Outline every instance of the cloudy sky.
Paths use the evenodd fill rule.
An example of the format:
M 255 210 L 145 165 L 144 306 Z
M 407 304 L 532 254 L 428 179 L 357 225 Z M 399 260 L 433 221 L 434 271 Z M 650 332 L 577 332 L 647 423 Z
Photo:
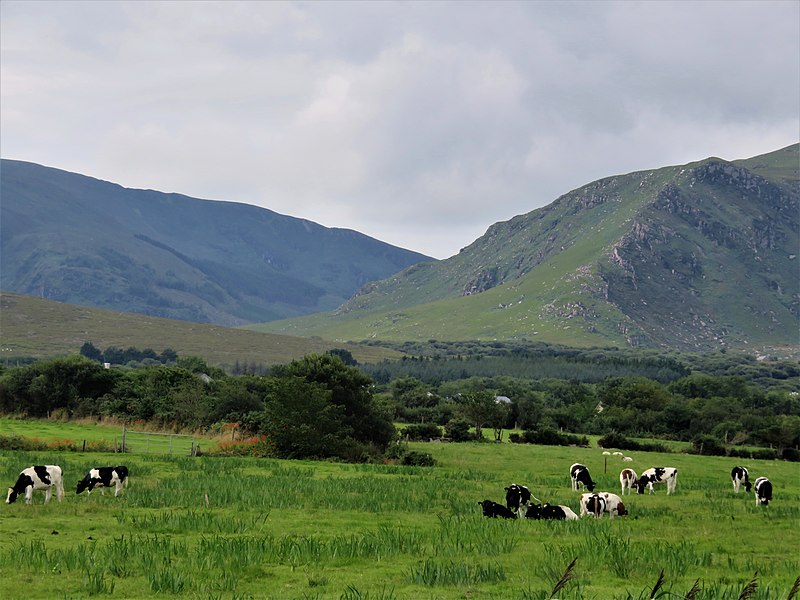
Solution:
M 544 206 L 564 193 L 601 177 L 717 156 L 727 159 L 747 158 L 795 143 L 800 139 L 800 1 L 630 2 L 187 2 L 0 2 L 0 155 L 35 162 L 134 187 L 254 204 L 330 226 L 351 228 L 390 243 L 445 259 L 480 236 L 492 223 Z

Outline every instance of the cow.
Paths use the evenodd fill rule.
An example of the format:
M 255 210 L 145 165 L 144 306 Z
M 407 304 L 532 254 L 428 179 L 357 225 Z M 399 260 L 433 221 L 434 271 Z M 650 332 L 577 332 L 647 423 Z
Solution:
M 597 493 L 585 493 L 581 495 L 580 502 L 580 516 L 583 517 L 590 514 L 599 519 L 606 510 L 606 502 L 604 497 Z
M 483 515 L 487 517 L 494 518 L 501 517 L 507 519 L 517 519 L 517 514 L 501 504 L 492 501 L 488 499 L 477 503 L 482 506 Z
M 744 484 L 745 490 L 748 494 L 751 490 L 752 486 L 749 480 L 749 474 L 747 468 L 740 466 L 736 466 L 731 470 L 731 475 L 734 491 L 734 492 L 738 494 L 741 485 Z
M 525 514 L 525 518 L 538 520 L 542 519 L 549 520 L 578 520 L 578 517 L 570 507 L 563 505 L 551 505 L 546 503 L 544 504 L 530 504 Z
M 644 494 L 644 488 L 648 486 L 650 495 L 654 493 L 653 485 L 656 483 L 666 483 L 668 495 L 674 493 L 677 480 L 677 469 L 672 467 L 658 467 L 648 469 L 634 482 L 634 486 L 636 486 L 638 494 Z
M 596 485 L 596 483 L 592 480 L 588 470 L 583 464 L 575 463 L 570 468 L 570 475 L 572 483 L 572 491 L 578 491 L 581 486 L 585 486 L 591 493 Z
M 633 469 L 625 468 L 620 473 L 621 495 L 625 496 L 625 490 L 627 489 L 629 495 L 634 487 L 635 480 L 638 478 L 636 473 Z
M 108 487 L 115 486 L 115 498 L 122 492 L 123 484 L 126 488 L 128 484 L 128 468 L 122 465 L 114 467 L 98 467 L 90 469 L 86 475 L 77 483 L 76 494 L 81 494 L 85 489 L 89 495 L 95 487 L 100 488 L 101 494 L 104 495 L 104 488 Z
M 624 516 L 629 514 L 624 504 L 619 496 L 615 494 L 607 492 L 599 492 L 595 493 L 585 493 L 581 495 L 580 504 L 581 517 L 591 514 L 597 518 L 602 517 L 603 513 L 607 512 L 612 519 L 616 516 Z
M 10 504 L 16 501 L 18 495 L 25 493 L 25 503 L 31 505 L 33 490 L 45 490 L 45 496 L 44 503 L 48 503 L 52 496 L 53 488 L 55 488 L 57 497 L 60 503 L 64 496 L 62 473 L 61 467 L 54 465 L 47 465 L 43 466 L 32 466 L 21 471 L 16 482 L 13 487 L 8 488 L 6 504 Z
M 629 456 L 625 456 L 622 458 L 623 462 L 633 462 L 633 458 Z
M 772 485 L 768 478 L 764 477 L 760 477 L 756 479 L 754 486 L 756 506 L 760 505 L 767 506 L 772 499 Z
M 526 508 L 530 504 L 531 494 L 529 490 L 526 486 L 513 483 L 511 485 L 505 488 L 506 494 L 506 505 L 508 509 L 516 513 L 520 513 L 524 506 Z

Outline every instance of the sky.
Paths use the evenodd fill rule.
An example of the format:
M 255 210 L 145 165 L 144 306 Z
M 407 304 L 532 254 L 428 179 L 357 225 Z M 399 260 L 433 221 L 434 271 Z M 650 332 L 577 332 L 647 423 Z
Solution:
M 563 194 L 602 177 L 690 162 L 712 156 L 731 160 L 763 154 L 800 141 L 800 1 L 446 2 L 280 2 L 276 1 L 226 2 L 61 2 L 0 0 L 0 155 L 75 172 L 132 187 L 252 204 L 328 226 L 353 229 L 389 243 L 439 258 L 450 257 L 482 235 L 490 225 L 549 204 Z

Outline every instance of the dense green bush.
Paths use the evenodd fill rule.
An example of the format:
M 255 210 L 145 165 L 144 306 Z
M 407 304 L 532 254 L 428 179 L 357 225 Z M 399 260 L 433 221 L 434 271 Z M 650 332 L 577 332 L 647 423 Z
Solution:
M 691 453 L 708 456 L 726 456 L 727 452 L 725 447 L 718 439 L 711 436 L 698 436 L 693 439 Z
M 441 430 L 438 425 L 431 423 L 425 424 L 416 424 L 407 426 L 403 431 L 403 436 L 410 440 L 419 441 L 429 441 L 429 440 L 441 438 L 442 434 Z
M 525 430 L 521 436 L 517 434 L 511 434 L 508 439 L 513 443 L 522 443 L 546 445 L 573 446 L 589 447 L 589 442 L 588 437 L 562 433 L 548 428 L 543 428 L 536 430 Z
M 402 464 L 406 466 L 418 466 L 431 467 L 436 465 L 436 462 L 430 453 L 426 453 L 411 451 L 404 455 L 402 459 Z
M 470 425 L 465 419 L 453 419 L 447 423 L 445 429 L 446 435 L 452 442 L 464 442 L 474 440 L 475 436 L 470 431 Z
M 629 439 L 624 436 L 617 433 L 611 433 L 601 437 L 598 441 L 598 446 L 602 448 L 611 448 L 625 450 L 669 453 L 672 450 L 667 446 L 660 443 L 642 443 Z

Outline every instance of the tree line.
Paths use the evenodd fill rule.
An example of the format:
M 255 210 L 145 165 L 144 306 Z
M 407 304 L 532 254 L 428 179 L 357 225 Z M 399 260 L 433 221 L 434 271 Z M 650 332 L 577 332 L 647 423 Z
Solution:
M 779 449 L 800 447 L 800 394 L 793 389 L 795 378 L 788 367 L 781 367 L 786 379 L 771 379 L 768 386 L 731 373 L 732 359 L 715 355 L 721 374 L 702 373 L 670 358 L 642 357 L 638 362 L 612 353 L 604 358 L 597 352 L 527 355 L 516 352 L 469 357 L 420 357 L 372 366 L 357 365 L 347 351 L 333 351 L 250 374 L 231 374 L 198 358 L 129 349 L 127 366 L 109 369 L 85 355 L 57 358 L 0 370 L 0 412 L 35 417 L 111 417 L 148 422 L 164 428 L 209 430 L 232 421 L 254 436 L 261 436 L 275 455 L 289 457 L 338 457 L 352 460 L 382 452 L 393 437 L 395 422 L 436 427 L 454 439 L 470 439 L 470 430 L 492 429 L 498 440 L 508 428 L 534 432 L 547 438 L 550 431 L 603 435 L 614 434 L 690 441 L 704 437 L 729 446 L 754 445 Z M 664 369 L 669 377 L 647 377 L 635 368 L 654 375 L 650 369 Z M 483 369 L 490 375 L 475 375 L 472 367 Z M 156 359 L 165 355 L 175 359 L 165 364 Z

